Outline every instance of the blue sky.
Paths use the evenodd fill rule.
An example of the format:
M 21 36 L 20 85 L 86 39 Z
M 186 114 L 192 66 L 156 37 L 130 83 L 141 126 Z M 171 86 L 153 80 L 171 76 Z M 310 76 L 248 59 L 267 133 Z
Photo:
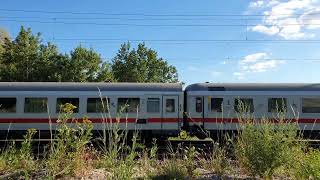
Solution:
M 62 0 L 48 1 L 39 0 L 29 1 L 5 0 L 0 3 L 0 26 L 10 32 L 11 36 L 15 37 L 21 25 L 32 28 L 33 32 L 41 32 L 44 41 L 52 41 L 59 47 L 62 52 L 68 52 L 79 44 L 96 49 L 103 57 L 109 60 L 115 55 L 121 43 L 127 40 L 144 40 L 148 47 L 155 49 L 159 55 L 178 68 L 180 79 L 188 84 L 200 82 L 319 82 L 320 52 L 320 20 L 320 2 L 316 0 L 293 0 L 289 1 L 275 0 L 264 1 L 232 0 L 225 1 L 219 0 L 156 0 L 90 1 L 85 0 L 69 1 Z M 135 46 L 138 42 L 134 41 L 131 45 Z

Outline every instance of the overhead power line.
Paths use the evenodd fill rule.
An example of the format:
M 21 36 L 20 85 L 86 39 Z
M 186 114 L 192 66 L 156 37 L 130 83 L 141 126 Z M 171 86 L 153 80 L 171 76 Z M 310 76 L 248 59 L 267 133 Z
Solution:
M 123 42 L 127 41 L 132 42 L 159 42 L 172 43 L 170 42 L 177 43 L 184 43 L 203 42 L 211 42 L 230 43 L 228 42 L 239 43 L 320 43 L 320 39 L 314 40 L 309 39 L 307 40 L 279 40 L 265 39 L 267 40 L 261 39 L 136 39 L 116 38 L 55 38 L 55 40 L 60 41 L 70 41 L 91 42 L 102 42 L 106 41 L 107 42 L 118 41 Z
M 252 27 L 257 26 L 257 24 L 144 24 L 124 23 L 106 23 L 86 22 L 75 22 L 55 21 L 46 21 L 26 20 L 10 20 L 0 19 L 1 22 L 9 22 L 30 23 L 51 24 L 57 24 L 78 25 L 89 25 L 110 26 L 126 26 L 147 27 L 248 27 Z M 270 26 L 277 26 L 281 27 L 288 26 L 312 26 L 320 26 L 320 23 L 295 23 L 289 24 L 260 24 L 258 25 Z
M 259 17 L 274 16 L 274 14 L 269 15 L 261 14 L 167 14 L 169 13 L 164 14 L 160 14 L 140 13 L 114 13 L 94 12 L 84 12 L 64 11 L 52 11 L 36 10 L 32 10 L 12 9 L 5 9 L 1 8 L 0 11 L 11 12 L 16 12 L 35 13 L 55 14 L 65 14 L 84 15 L 95 15 L 114 16 L 166 16 L 170 16 L 175 17 L 173 16 L 186 17 L 211 17 L 209 16 L 218 17 L 226 16 L 235 17 L 240 17 L 238 16 L 246 17 L 257 16 Z M 290 16 L 294 15 L 295 16 L 300 16 L 305 14 L 275 14 L 278 16 Z M 319 12 L 316 12 L 312 13 L 307 14 L 309 15 L 316 15 L 320 14 Z
M 261 21 L 261 18 L 254 18 L 240 17 L 242 18 L 237 17 L 233 18 L 227 17 L 228 18 L 220 17 L 210 17 L 206 18 L 198 17 L 175 18 L 165 18 L 135 17 L 72 17 L 52 16 L 47 17 L 41 16 L 6 16 L 0 15 L 0 19 L 18 19 L 16 20 L 23 19 L 34 19 L 55 20 L 118 20 L 139 21 L 192 21 L 197 20 L 214 21 L 218 20 L 237 21 Z M 320 17 L 313 17 L 311 18 L 303 18 L 303 20 L 320 20 Z M 275 17 L 276 18 L 269 17 L 268 20 L 278 19 Z
M 188 63 L 187 61 L 197 60 L 198 63 L 200 59 L 201 60 L 208 61 L 223 62 L 227 62 L 225 63 L 232 62 L 239 62 L 243 60 L 245 58 L 216 58 L 218 57 L 212 58 L 195 58 L 189 57 L 185 58 L 181 57 L 180 58 L 174 57 L 164 57 L 165 60 L 183 60 L 184 63 Z M 256 59 L 255 63 L 266 61 L 277 61 L 296 62 L 320 62 L 320 58 L 268 58 L 264 59 Z M 110 60 L 114 58 L 110 57 L 102 57 L 102 59 L 106 60 Z M 175 62 L 178 63 L 179 63 L 179 61 Z

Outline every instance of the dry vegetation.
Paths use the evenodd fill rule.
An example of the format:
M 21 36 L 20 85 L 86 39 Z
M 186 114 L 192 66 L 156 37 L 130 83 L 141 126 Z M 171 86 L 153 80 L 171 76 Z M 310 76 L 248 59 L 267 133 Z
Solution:
M 257 123 L 253 120 L 246 121 L 246 119 L 241 118 L 242 123 L 239 134 L 234 138 L 230 139 L 223 145 L 215 143 L 211 153 L 206 153 L 193 147 L 185 148 L 176 151 L 170 150 L 166 158 L 158 158 L 158 147 L 155 139 L 152 146 L 148 148 L 139 143 L 138 133 L 133 135 L 132 142 L 127 139 L 128 135 L 126 131 L 121 131 L 116 123 L 101 138 L 102 146 L 92 146 L 91 142 L 93 125 L 86 117 L 80 124 L 73 119 L 76 125 L 72 127 L 68 126 L 66 122 L 72 118 L 74 106 L 66 104 L 59 120 L 59 126 L 53 142 L 49 144 L 45 153 L 42 158 L 32 152 L 32 139 L 36 131 L 29 129 L 20 147 L 13 143 L 7 145 L 1 150 L 0 159 L 0 168 L 1 178 L 22 179 L 194 179 L 202 178 L 213 179 L 231 179 L 236 178 L 243 179 L 247 178 L 268 179 L 320 179 L 320 150 L 309 148 L 306 143 L 299 142 L 300 136 L 297 130 L 297 124 L 284 122 L 280 117 L 277 123 L 271 123 L 266 119 Z

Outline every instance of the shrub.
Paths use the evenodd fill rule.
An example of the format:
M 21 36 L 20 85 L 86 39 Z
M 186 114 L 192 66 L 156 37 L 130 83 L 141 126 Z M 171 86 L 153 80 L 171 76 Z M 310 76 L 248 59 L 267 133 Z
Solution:
M 36 130 L 34 129 L 28 129 L 27 133 L 28 134 L 24 135 L 24 139 L 22 143 L 21 142 L 21 147 L 19 150 L 16 146 L 14 142 L 1 151 L 0 158 L 0 172 L 1 174 L 10 173 L 17 171 L 22 171 L 26 178 L 27 177 L 29 176 L 30 172 L 36 169 L 37 165 L 32 152 L 32 139 L 36 132 Z
M 50 146 L 49 152 L 46 156 L 45 163 L 47 174 L 50 178 L 54 178 L 60 176 L 69 174 L 72 175 L 83 175 L 86 171 L 90 170 L 90 161 L 88 161 L 88 156 L 87 145 L 91 139 L 93 127 L 91 123 L 87 118 L 83 118 L 83 122 L 79 123 L 74 119 L 72 119 L 73 111 L 76 107 L 68 103 L 62 106 L 62 112 L 58 120 L 57 134 L 55 135 L 55 139 Z M 68 123 L 70 120 L 76 124 L 72 129 Z
M 193 171 L 196 169 L 197 165 L 197 159 L 198 155 L 199 155 L 194 146 L 187 148 L 184 150 L 183 163 L 186 168 L 187 168 L 187 172 L 188 172 L 190 176 L 193 176 Z
M 238 135 L 235 147 L 236 147 L 236 156 L 239 162 L 241 167 L 245 169 L 249 174 L 256 176 L 256 175 L 264 177 L 271 177 L 276 169 L 288 163 L 291 158 L 290 156 L 292 155 L 291 150 L 296 145 L 295 141 L 297 137 L 297 128 L 296 124 L 287 123 L 281 122 L 274 124 L 267 120 L 265 120 L 259 123 L 246 123 L 241 126 L 241 130 Z
M 226 150 L 222 147 L 220 147 L 217 145 L 215 145 L 212 151 L 212 153 L 207 156 L 206 155 L 206 159 L 202 161 L 202 165 L 204 169 L 211 171 L 215 173 L 219 176 L 226 174 L 226 173 L 230 168 L 230 164 L 229 159 L 228 159 Z
M 172 159 L 166 160 L 162 165 L 162 169 L 158 175 L 151 177 L 151 179 L 160 179 L 181 180 L 188 179 L 189 175 L 188 170 L 184 165 L 184 164 L 181 160 L 174 158 Z
M 289 168 L 293 168 L 294 175 L 296 179 L 320 179 L 320 152 L 319 150 L 311 149 L 306 152 L 300 151 L 299 156 L 298 156 L 294 159 L 295 161 L 291 167 Z

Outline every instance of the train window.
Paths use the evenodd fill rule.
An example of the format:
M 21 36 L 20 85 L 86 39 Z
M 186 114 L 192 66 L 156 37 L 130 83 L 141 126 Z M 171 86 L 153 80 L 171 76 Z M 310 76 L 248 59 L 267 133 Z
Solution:
M 173 113 L 171 112 L 175 112 L 175 99 L 166 99 L 166 112 Z
M 268 101 L 268 112 L 286 112 L 287 110 L 287 99 L 285 98 L 269 98 Z
M 108 112 L 109 108 L 110 108 L 109 103 L 110 105 L 110 99 L 108 98 L 88 98 L 87 101 L 87 112 L 90 113 L 99 113 Z
M 320 113 L 320 98 L 303 98 L 302 101 L 302 112 L 305 113 Z
M 211 98 L 211 111 L 214 112 L 222 112 L 223 98 Z
M 201 97 L 197 97 L 196 100 L 196 112 L 202 112 L 202 98 Z
M 139 110 L 140 98 L 118 98 L 118 112 L 124 112 L 129 113 L 127 112 L 132 113 L 136 112 L 135 113 Z
M 79 111 L 79 98 L 57 98 L 56 108 L 56 112 L 62 112 L 62 109 L 61 108 L 64 104 L 69 103 L 77 107 L 73 110 L 73 112 L 78 113 Z
M 160 98 L 148 98 L 147 103 L 147 112 L 152 113 L 159 113 L 160 111 Z
M 235 99 L 234 106 L 235 111 L 238 112 L 242 113 L 246 112 L 250 112 L 250 113 L 254 112 L 254 108 L 253 99 L 251 98 L 237 98 L 239 99 Z
M 16 100 L 17 102 L 16 98 L 0 98 L 0 113 L 15 113 L 16 111 Z
M 39 98 L 25 98 L 24 112 L 27 113 L 46 113 L 47 111 L 47 107 L 48 99 L 43 97 Z

